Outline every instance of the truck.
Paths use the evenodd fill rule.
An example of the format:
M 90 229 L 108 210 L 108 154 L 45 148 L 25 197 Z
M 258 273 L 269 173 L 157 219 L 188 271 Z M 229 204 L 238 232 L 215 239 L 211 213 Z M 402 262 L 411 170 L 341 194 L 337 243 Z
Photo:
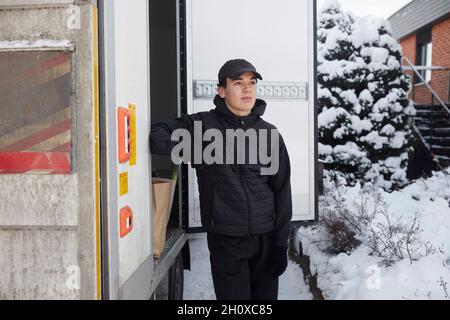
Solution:
M 176 118 L 183 115 L 212 109 L 217 85 L 217 72 L 224 62 L 233 58 L 244 58 L 252 62 L 263 75 L 264 81 L 258 82 L 258 96 L 269 103 L 264 119 L 276 125 L 283 136 L 290 155 L 292 172 L 293 224 L 317 221 L 318 187 L 316 85 L 316 5 L 314 0 L 243 0 L 0 0 L 0 183 L 0 299 L 90 299 L 94 300 L 139 299 L 183 299 L 184 270 L 190 269 L 189 234 L 202 231 L 195 171 L 187 164 L 182 164 L 177 172 L 173 203 L 167 223 L 165 249 L 157 260 L 152 253 L 153 215 L 152 176 L 173 178 L 174 168 L 169 157 L 150 154 L 149 136 L 152 123 Z

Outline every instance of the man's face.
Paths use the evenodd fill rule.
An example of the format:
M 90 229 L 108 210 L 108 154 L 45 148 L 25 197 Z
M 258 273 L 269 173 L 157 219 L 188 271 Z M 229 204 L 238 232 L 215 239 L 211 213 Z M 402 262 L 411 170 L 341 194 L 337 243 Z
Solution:
M 238 116 L 245 116 L 249 115 L 256 102 L 256 96 L 257 80 L 255 76 L 252 72 L 248 72 L 243 74 L 237 79 L 233 80 L 228 78 L 226 79 L 227 83 L 226 88 L 220 87 L 218 89 L 219 96 L 224 99 L 226 104 L 230 110 L 232 112 Z

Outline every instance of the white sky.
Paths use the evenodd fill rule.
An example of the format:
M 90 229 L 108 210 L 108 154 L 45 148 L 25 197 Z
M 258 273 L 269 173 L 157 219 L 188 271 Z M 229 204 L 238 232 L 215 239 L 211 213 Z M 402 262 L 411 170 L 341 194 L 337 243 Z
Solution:
M 344 11 L 351 11 L 354 15 L 359 16 L 372 15 L 385 18 L 387 19 L 391 15 L 413 0 L 338 0 L 341 6 Z M 319 10 L 325 1 L 326 0 L 317 0 L 317 9 Z

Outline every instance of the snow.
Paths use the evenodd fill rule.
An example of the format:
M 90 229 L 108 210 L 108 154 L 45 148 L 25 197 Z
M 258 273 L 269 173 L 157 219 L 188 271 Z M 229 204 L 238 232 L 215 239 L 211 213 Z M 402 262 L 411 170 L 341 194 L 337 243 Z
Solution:
M 400 166 L 400 161 L 401 163 L 402 159 L 401 157 L 388 157 L 384 162 L 384 164 L 388 167 L 392 168 L 396 168 Z
M 324 154 L 331 155 L 333 149 L 332 147 L 328 145 L 324 145 L 320 143 L 318 143 L 318 149 L 320 154 Z
M 351 104 L 358 105 L 359 103 L 359 102 L 354 90 L 346 90 L 340 93 L 340 97 L 342 97 L 344 101 L 346 101 Z
M 352 41 L 356 47 L 360 47 L 367 43 L 369 43 L 376 42 L 379 38 L 379 34 L 377 30 L 378 29 L 372 28 L 367 24 L 367 20 L 363 19 L 357 19 L 355 22 L 354 27 L 353 34 L 352 32 L 351 39 Z
M 407 174 L 405 170 L 404 169 L 400 169 L 397 167 L 391 177 L 392 180 L 401 181 L 405 181 L 407 178 Z
M 384 47 L 388 47 L 391 51 L 397 51 L 401 50 L 401 47 L 398 42 L 394 38 L 390 36 L 385 34 L 380 36 L 380 45 Z
M 323 74 L 327 74 L 329 80 L 336 78 L 343 77 L 346 75 L 350 75 L 355 70 L 363 68 L 365 64 L 362 59 L 356 59 L 355 62 L 351 61 L 339 60 L 332 60 L 318 66 L 318 72 Z
M 191 235 L 189 240 L 191 256 L 191 271 L 187 270 L 184 271 L 184 300 L 216 300 L 210 268 L 209 252 L 206 241 L 206 233 L 201 234 L 195 234 Z M 284 274 L 280 277 L 279 288 L 279 300 L 312 300 L 313 297 L 303 279 L 303 272 L 297 264 L 289 260 L 287 269 Z
M 406 144 L 406 140 L 405 136 L 403 132 L 395 132 L 394 138 L 390 139 L 390 144 L 392 148 L 396 149 L 400 149 Z
M 366 101 L 372 104 L 374 101 L 374 99 L 371 93 L 368 89 L 364 89 L 360 94 L 359 99 L 362 101 Z
M 327 50 L 329 51 L 337 49 L 339 46 L 339 41 L 347 40 L 347 35 L 343 32 L 337 28 L 332 28 L 328 33 L 326 37 L 327 39 L 325 43 L 321 46 L 321 50 Z
M 340 126 L 340 127 L 335 129 L 333 133 L 333 138 L 337 140 L 337 139 L 341 139 L 345 136 L 347 136 L 350 132 L 348 127 L 344 125 L 345 126 Z
M 365 119 L 363 120 L 356 116 L 351 116 L 352 125 L 351 126 L 353 130 L 359 134 L 363 131 L 369 131 L 371 130 L 373 126 L 370 120 Z
M 33 41 L 25 40 L 4 41 L 0 41 L 0 49 L 20 49 L 41 48 L 70 48 L 73 46 L 71 40 L 60 40 L 42 39 Z
M 319 126 L 328 127 L 332 124 L 335 123 L 338 117 L 342 117 L 349 118 L 350 116 L 348 112 L 345 109 L 341 108 L 336 108 L 332 107 L 332 108 L 325 110 L 321 113 L 318 116 L 318 120 Z
M 370 57 L 371 62 L 373 63 L 377 63 L 384 64 L 388 58 L 389 56 L 389 52 L 387 49 L 383 48 L 371 47 L 366 47 L 368 48 L 363 48 L 361 51 L 361 55 L 365 57 Z
M 378 17 L 371 15 L 364 17 L 364 19 L 369 27 L 369 28 L 374 29 L 382 29 L 386 30 L 389 34 L 392 34 L 392 29 L 389 22 L 385 19 L 381 17 Z
M 393 57 L 389 57 L 388 62 L 387 60 L 387 65 L 388 69 L 396 69 L 400 68 L 400 64 L 398 60 L 397 59 Z M 396 80 L 399 81 L 399 79 Z
M 383 128 L 382 127 L 381 133 L 386 136 L 392 136 L 395 132 L 395 128 L 390 124 L 385 125 Z
M 368 84 L 368 88 L 371 92 L 375 92 L 377 90 L 378 86 L 377 84 L 373 82 L 369 82 Z
M 333 160 L 332 155 L 333 149 L 332 147 L 328 145 L 324 145 L 320 143 L 318 143 L 318 154 L 321 155 L 322 161 L 325 163 L 331 163 Z
M 403 107 L 398 103 L 395 103 L 394 106 L 393 110 L 397 113 L 399 113 L 403 111 Z
M 318 285 L 326 299 L 389 300 L 432 299 L 449 299 L 442 284 L 450 281 L 450 210 L 449 206 L 450 196 L 450 170 L 442 172 L 434 172 L 431 178 L 421 179 L 399 191 L 388 193 L 378 189 L 387 205 L 389 215 L 394 219 L 398 218 L 405 223 L 411 222 L 416 211 L 420 213 L 420 241 L 433 248 L 428 254 L 423 251 L 416 255 L 416 260 L 411 262 L 408 258 L 402 259 L 388 267 L 384 265 L 381 258 L 371 254 L 371 250 L 364 242 L 352 252 L 333 255 L 326 252 L 323 245 L 327 238 L 319 226 L 303 227 L 298 230 L 298 239 L 302 242 L 304 254 L 310 256 L 312 273 L 318 275 Z M 190 235 L 191 271 L 185 270 L 184 300 L 214 300 L 215 297 L 210 269 L 209 254 L 207 247 L 205 234 Z M 302 271 L 296 263 L 289 261 L 287 270 L 280 278 L 279 300 L 312 300 L 312 295 L 304 280 Z M 348 207 L 355 211 L 361 200 L 361 187 L 357 185 L 353 187 L 344 187 L 342 193 Z M 397 167 L 395 161 L 400 161 L 401 157 L 386 159 L 387 165 Z M 382 220 L 383 216 L 376 215 L 371 225 Z M 374 204 L 373 199 L 367 198 L 367 204 Z
M 374 112 L 380 112 L 388 110 L 389 106 L 389 100 L 386 98 L 382 98 L 376 102 L 374 106 Z
M 335 152 L 335 157 L 338 157 L 343 160 L 346 161 L 350 159 L 359 158 L 364 158 L 366 157 L 366 153 L 360 150 L 360 148 L 353 142 L 348 142 L 344 145 L 338 145 L 333 148 L 334 154 Z
M 330 89 L 324 88 L 319 88 L 318 93 L 318 97 L 325 98 L 330 98 L 331 100 L 332 95 L 330 91 L 328 90 Z
M 318 14 L 321 15 L 325 12 L 322 12 L 326 9 L 330 8 L 338 10 L 341 9 L 341 5 L 340 5 L 339 1 L 335 0 L 325 0 L 319 10 Z
M 380 136 L 378 132 L 376 131 L 371 131 L 370 133 L 360 139 L 363 141 L 365 141 L 371 144 L 375 150 L 379 150 L 382 149 L 385 144 L 388 144 L 388 138 L 386 137 Z
M 419 213 L 420 229 L 419 236 L 416 246 L 420 249 L 415 255 L 416 260 L 411 262 L 409 258 L 400 259 L 390 266 L 386 266 L 380 257 L 373 255 L 364 239 L 361 245 L 351 252 L 332 255 L 325 250 L 325 246 L 328 236 L 324 230 L 317 226 L 300 228 L 298 232 L 298 240 L 302 241 L 304 254 L 310 256 L 312 273 L 318 273 L 318 286 L 322 289 L 326 299 L 396 299 L 400 300 L 419 299 L 449 299 L 449 290 L 443 283 L 450 283 L 450 209 L 449 205 L 450 195 L 450 169 L 443 172 L 434 172 L 432 177 L 428 179 L 419 179 L 402 190 L 388 193 L 378 189 L 387 206 L 387 212 L 392 221 L 397 220 L 407 224 L 413 221 L 415 213 Z M 356 212 L 357 203 L 361 203 L 361 188 L 358 183 L 355 187 L 340 187 L 347 207 Z M 369 225 L 374 226 L 385 218 L 378 213 Z M 400 160 L 392 158 L 386 162 L 394 162 Z M 387 163 L 395 167 L 396 163 Z

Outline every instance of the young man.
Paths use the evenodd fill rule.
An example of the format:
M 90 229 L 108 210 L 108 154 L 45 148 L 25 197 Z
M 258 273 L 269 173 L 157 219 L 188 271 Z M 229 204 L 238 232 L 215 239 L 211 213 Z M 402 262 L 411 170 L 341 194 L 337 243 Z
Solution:
M 202 226 L 206 229 L 214 287 L 217 299 L 221 300 L 236 299 L 269 299 L 276 300 L 278 296 L 278 278 L 287 268 L 287 251 L 292 207 L 290 177 L 290 162 L 286 147 L 275 127 L 262 119 L 266 106 L 264 101 L 256 98 L 257 79 L 263 80 L 252 64 L 242 59 L 235 59 L 225 63 L 218 73 L 218 94 L 214 100 L 216 106 L 214 110 L 184 116 L 168 122 L 153 124 L 150 137 L 151 153 L 170 155 L 177 143 L 171 140 L 172 133 L 178 129 L 185 129 L 193 138 L 190 147 L 193 153 L 189 158 L 196 171 L 198 180 Z M 199 150 L 194 148 L 193 140 L 200 124 L 204 133 L 211 129 L 216 133 L 221 133 L 223 139 L 215 137 L 214 142 L 219 147 L 214 149 L 214 159 L 220 159 L 213 163 L 203 160 L 199 163 L 191 161 L 198 156 Z M 249 133 L 237 147 L 228 143 L 229 131 Z M 271 150 L 269 163 L 257 158 L 267 149 Z M 269 175 L 263 174 L 263 170 L 275 163 L 277 170 Z M 206 143 L 202 141 L 200 152 L 204 155 Z

